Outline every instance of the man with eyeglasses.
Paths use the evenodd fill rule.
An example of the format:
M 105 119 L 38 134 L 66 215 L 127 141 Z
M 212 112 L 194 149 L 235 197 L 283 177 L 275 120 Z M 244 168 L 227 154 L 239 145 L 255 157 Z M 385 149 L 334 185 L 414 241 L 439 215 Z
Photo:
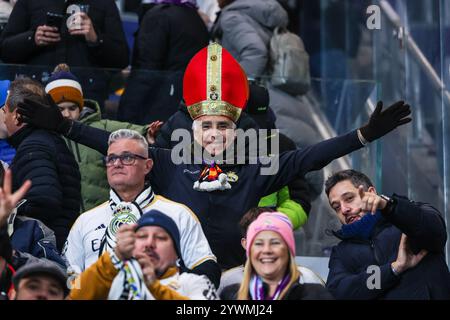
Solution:
M 368 143 L 380 138 L 398 127 L 411 121 L 410 114 L 410 107 L 402 101 L 396 102 L 384 111 L 381 101 L 377 106 L 368 123 L 356 130 L 303 149 L 285 152 L 278 156 L 255 156 L 252 164 L 247 154 L 239 154 L 239 148 L 231 148 L 238 143 L 236 124 L 247 104 L 249 96 L 249 87 L 247 77 L 242 68 L 229 52 L 215 42 L 199 51 L 191 60 L 184 73 L 183 90 L 184 102 L 193 121 L 194 142 L 187 145 L 183 143 L 171 150 L 159 149 L 150 149 L 152 157 L 155 161 L 155 169 L 150 172 L 150 179 L 157 192 L 169 198 L 189 206 L 197 213 L 208 240 L 222 268 L 226 269 L 240 265 L 245 261 L 245 252 L 240 243 L 241 237 L 238 222 L 248 209 L 256 206 L 261 198 L 279 190 L 296 178 L 312 171 L 321 169 L 333 160 L 364 147 Z M 23 120 L 45 128 L 59 132 L 76 141 L 105 153 L 108 133 L 81 125 L 75 122 L 61 120 L 53 105 L 41 105 L 28 101 L 19 108 Z M 245 163 L 239 163 L 239 156 Z M 189 138 L 191 133 L 184 131 Z
M 109 201 L 93 209 L 82 214 L 77 220 L 70 231 L 63 253 L 68 265 L 70 274 L 77 274 L 89 267 L 105 252 L 112 252 L 116 244 L 116 233 L 119 227 L 124 224 L 133 224 L 145 213 L 151 210 L 157 210 L 165 214 L 175 221 L 180 232 L 180 245 L 184 263 L 180 268 L 185 271 L 190 270 L 195 273 L 205 275 L 214 283 L 218 285 L 220 278 L 220 269 L 206 239 L 196 215 L 186 206 L 169 200 L 154 193 L 150 184 L 145 181 L 146 175 L 152 170 L 153 160 L 149 157 L 147 140 L 135 131 L 127 129 L 121 129 L 112 133 L 109 138 L 107 155 L 104 160 L 106 167 L 108 182 L 111 188 Z
M 112 132 L 119 129 L 130 129 L 135 130 L 145 136 L 148 127 L 102 118 L 100 107 L 96 101 L 85 98 L 84 94 L 85 88 L 82 88 L 80 81 L 70 70 L 69 66 L 65 64 L 59 64 L 50 77 L 45 87 L 46 91 L 58 106 L 64 118 L 78 121 L 89 126 L 106 130 Z M 89 210 L 105 202 L 109 197 L 109 187 L 104 166 L 102 162 L 103 155 L 95 150 L 73 141 L 69 139 L 65 139 L 70 151 L 72 152 L 79 166 L 81 177 L 81 189 L 82 205 L 81 212 Z

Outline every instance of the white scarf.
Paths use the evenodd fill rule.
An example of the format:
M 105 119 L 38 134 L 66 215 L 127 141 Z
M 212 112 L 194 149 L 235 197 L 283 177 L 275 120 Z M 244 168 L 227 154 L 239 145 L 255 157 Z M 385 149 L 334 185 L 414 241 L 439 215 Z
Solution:
M 113 263 L 115 266 L 120 268 L 118 275 L 114 279 L 111 286 L 108 297 L 109 300 L 155 300 L 155 299 L 146 286 L 142 270 L 138 262 L 133 258 L 124 262 L 120 266 L 115 263 L 112 257 Z
M 122 201 L 117 193 L 112 188 L 110 191 L 110 197 L 108 210 L 111 212 L 111 219 L 105 231 L 105 233 L 102 239 L 99 254 L 99 258 L 105 251 L 112 252 L 116 244 L 116 235 L 117 231 L 122 224 L 131 224 L 136 223 L 138 219 L 142 216 L 142 210 L 151 202 L 152 202 L 155 196 L 150 186 L 145 189 L 138 195 L 134 201 L 130 202 Z

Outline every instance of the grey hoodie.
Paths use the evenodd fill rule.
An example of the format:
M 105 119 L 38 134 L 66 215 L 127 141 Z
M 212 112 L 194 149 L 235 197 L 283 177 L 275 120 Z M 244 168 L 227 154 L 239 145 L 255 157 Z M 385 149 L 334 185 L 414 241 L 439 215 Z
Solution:
M 213 30 L 213 34 L 221 44 L 225 48 L 237 59 L 246 72 L 249 78 L 253 78 L 258 77 L 264 74 L 269 61 L 269 44 L 273 29 L 276 27 L 286 27 L 288 23 L 288 17 L 286 12 L 276 0 L 236 0 L 223 9 Z

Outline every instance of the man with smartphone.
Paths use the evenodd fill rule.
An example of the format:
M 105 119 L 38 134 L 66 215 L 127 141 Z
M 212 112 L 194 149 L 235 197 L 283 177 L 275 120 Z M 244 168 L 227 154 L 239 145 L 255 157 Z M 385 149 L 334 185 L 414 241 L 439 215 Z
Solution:
M 24 64 L 36 66 L 25 71 L 27 75 L 40 78 L 39 73 L 50 73 L 56 63 L 65 63 L 71 66 L 85 89 L 84 95 L 88 98 L 99 102 L 100 108 L 104 113 L 104 102 L 109 96 L 109 73 L 99 72 L 98 68 L 106 68 L 123 69 L 129 65 L 129 50 L 116 4 L 113 0 L 22 0 L 17 3 L 12 12 L 9 20 L 0 38 L 0 59 L 4 62 L 10 64 Z M 77 66 L 82 69 L 76 70 Z

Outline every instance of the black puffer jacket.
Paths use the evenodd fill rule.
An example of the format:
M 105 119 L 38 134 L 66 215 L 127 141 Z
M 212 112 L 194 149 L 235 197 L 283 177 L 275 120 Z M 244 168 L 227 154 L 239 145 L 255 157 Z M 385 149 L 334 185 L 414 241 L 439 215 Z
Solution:
M 125 68 L 129 62 L 129 52 L 116 4 L 113 0 L 35 0 L 21 0 L 15 5 L 1 39 L 1 59 L 7 63 L 15 63 L 53 66 L 64 61 L 71 66 L 92 67 Z M 47 11 L 64 15 L 67 7 L 72 3 L 81 4 L 89 4 L 89 10 L 88 14 L 92 21 L 99 39 L 97 44 L 89 46 L 83 36 L 70 36 L 64 22 L 61 29 L 61 41 L 54 46 L 37 47 L 34 38 L 34 34 L 37 27 L 45 24 Z
M 61 137 L 48 131 L 24 127 L 11 136 L 8 141 L 17 151 L 11 165 L 11 169 L 13 173 L 13 189 L 17 190 L 28 178 L 32 181 L 32 185 L 25 197 L 26 202 L 18 208 L 18 214 L 32 217 L 41 221 L 55 232 L 58 249 L 61 250 L 72 225 L 79 214 L 81 198 L 80 175 L 78 166 L 72 154 Z

